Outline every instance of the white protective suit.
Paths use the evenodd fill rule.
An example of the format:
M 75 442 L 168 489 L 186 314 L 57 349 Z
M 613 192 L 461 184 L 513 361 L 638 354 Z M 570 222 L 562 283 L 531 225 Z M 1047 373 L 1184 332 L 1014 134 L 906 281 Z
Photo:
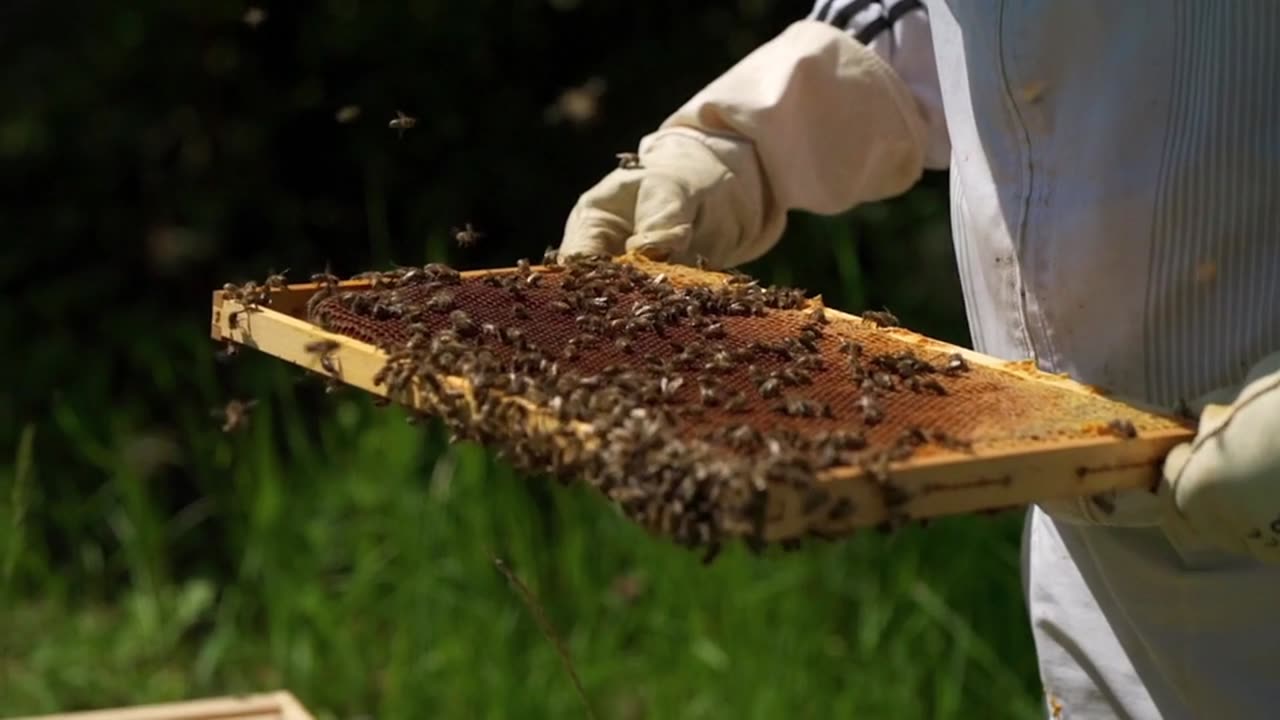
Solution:
M 1229 403 L 1202 418 L 1201 437 L 1169 458 L 1162 494 L 1125 493 L 1108 503 L 1064 502 L 1030 510 L 1024 541 L 1024 585 L 1050 715 L 1063 718 L 1280 718 L 1280 567 L 1256 560 L 1280 555 L 1280 354 L 1280 326 L 1280 3 L 1192 0 L 1117 3 L 1077 0 L 944 2 L 819 0 L 809 19 L 798 22 L 704 88 L 639 145 L 643 170 L 619 170 L 583 196 L 567 220 L 564 248 L 593 253 L 652 246 L 678 262 L 699 253 L 726 267 L 758 257 L 776 243 L 791 208 L 829 214 L 907 190 L 926 168 L 951 169 L 953 234 L 972 335 L 977 350 L 1006 359 L 1034 358 L 1041 367 L 1157 405 Z

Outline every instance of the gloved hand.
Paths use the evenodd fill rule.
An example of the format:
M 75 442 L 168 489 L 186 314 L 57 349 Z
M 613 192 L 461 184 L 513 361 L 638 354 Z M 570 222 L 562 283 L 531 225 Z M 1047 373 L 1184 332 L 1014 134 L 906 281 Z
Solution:
M 560 255 L 615 255 L 634 250 L 653 259 L 691 265 L 700 255 L 711 267 L 722 268 L 740 264 L 761 255 L 775 243 L 782 230 L 781 222 L 765 223 L 771 201 L 760 176 L 759 162 L 749 141 L 731 134 L 713 135 L 693 128 L 677 127 L 659 131 L 640 142 L 638 167 L 619 167 L 581 196 L 567 220 Z
M 789 209 L 832 215 L 861 203 L 899 195 L 922 175 L 928 153 L 946 158 L 945 130 L 936 103 L 918 99 L 885 59 L 841 30 L 822 22 L 805 20 L 793 24 L 698 92 L 639 144 L 639 168 L 618 168 L 580 197 L 567 222 L 559 254 L 614 254 L 637 249 L 652 257 L 689 264 L 700 254 L 717 269 L 740 264 L 765 253 L 781 236 Z
M 1038 505 L 1056 520 L 1071 524 L 1119 527 L 1163 527 L 1179 547 L 1211 545 L 1224 550 L 1280 563 L 1280 352 L 1259 361 L 1241 385 L 1220 388 L 1198 399 L 1190 408 L 1200 416 L 1196 438 L 1173 449 L 1164 461 L 1162 481 L 1157 489 L 1116 491 L 1093 496 L 1045 501 Z
M 1266 357 L 1252 369 L 1238 392 L 1217 392 L 1203 399 L 1198 430 L 1194 440 L 1174 448 L 1166 459 L 1163 472 L 1170 512 L 1202 539 L 1227 551 L 1250 555 L 1263 561 L 1280 563 L 1280 352 Z

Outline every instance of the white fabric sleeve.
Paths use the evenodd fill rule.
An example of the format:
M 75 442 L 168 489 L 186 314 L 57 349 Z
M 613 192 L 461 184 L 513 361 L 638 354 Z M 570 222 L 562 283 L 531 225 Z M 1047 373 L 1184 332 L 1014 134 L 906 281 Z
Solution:
M 928 131 L 924 164 L 928 170 L 941 170 L 949 167 L 951 147 L 945 117 L 929 18 L 921 0 L 817 0 L 808 18 L 832 25 L 849 33 L 859 42 L 869 47 L 891 66 L 909 89 L 924 115 Z
M 753 145 L 765 186 L 757 193 L 767 216 L 764 235 L 776 240 L 784 225 L 786 211 L 796 209 L 832 215 L 862 203 L 899 195 L 911 187 L 923 173 L 928 130 L 924 113 L 905 84 L 882 57 L 839 28 L 812 20 L 798 21 L 705 87 L 664 122 L 662 128 L 692 127 L 712 135 L 725 134 L 747 138 Z M 653 141 L 653 134 L 642 141 L 641 146 Z

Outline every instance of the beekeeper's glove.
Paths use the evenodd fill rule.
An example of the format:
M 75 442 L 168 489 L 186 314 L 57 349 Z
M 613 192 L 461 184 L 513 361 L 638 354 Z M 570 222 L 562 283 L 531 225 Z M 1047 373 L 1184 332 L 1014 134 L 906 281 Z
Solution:
M 633 250 L 683 263 L 702 255 L 714 268 L 740 264 L 764 254 L 781 237 L 788 209 L 833 215 L 860 203 L 894 196 L 906 190 L 921 176 L 935 124 L 929 104 L 918 100 L 881 55 L 826 23 L 808 20 L 795 23 L 708 85 L 639 144 L 639 168 L 614 170 L 579 199 L 566 224 L 560 254 L 615 254 Z
M 1163 471 L 1171 513 L 1199 537 L 1223 550 L 1250 555 L 1264 561 L 1280 563 L 1280 352 L 1265 358 L 1253 368 L 1240 387 L 1217 392 L 1203 399 L 1196 438 L 1175 448 L 1166 459 Z

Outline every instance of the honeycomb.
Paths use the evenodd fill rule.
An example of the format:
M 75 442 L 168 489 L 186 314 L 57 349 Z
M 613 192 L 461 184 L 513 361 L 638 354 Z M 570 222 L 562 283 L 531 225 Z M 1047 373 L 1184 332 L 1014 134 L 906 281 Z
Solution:
M 888 463 L 927 454 L 964 454 L 1019 441 L 1077 437 L 1131 424 L 1135 431 L 1158 429 L 1159 419 L 1091 395 L 1045 383 L 1013 381 L 1007 371 L 965 361 L 911 334 L 824 310 L 820 301 L 793 289 L 762 288 L 750 278 L 649 263 L 586 259 L 560 266 L 515 268 L 462 275 L 440 265 L 363 275 L 367 286 L 348 289 L 325 277 L 307 307 L 307 319 L 329 331 L 373 344 L 390 355 L 385 381 L 392 386 L 441 375 L 461 376 L 487 396 L 520 396 L 560 420 L 591 424 L 596 439 L 589 444 L 565 431 L 548 438 L 531 436 L 528 410 L 479 411 L 474 401 L 446 403 L 448 393 L 436 393 L 436 409 L 456 432 L 504 448 L 526 467 L 586 479 L 619 503 L 635 519 L 686 544 L 716 548 L 726 535 L 757 536 L 765 497 L 774 483 L 810 486 L 823 471 L 859 465 L 882 479 Z

